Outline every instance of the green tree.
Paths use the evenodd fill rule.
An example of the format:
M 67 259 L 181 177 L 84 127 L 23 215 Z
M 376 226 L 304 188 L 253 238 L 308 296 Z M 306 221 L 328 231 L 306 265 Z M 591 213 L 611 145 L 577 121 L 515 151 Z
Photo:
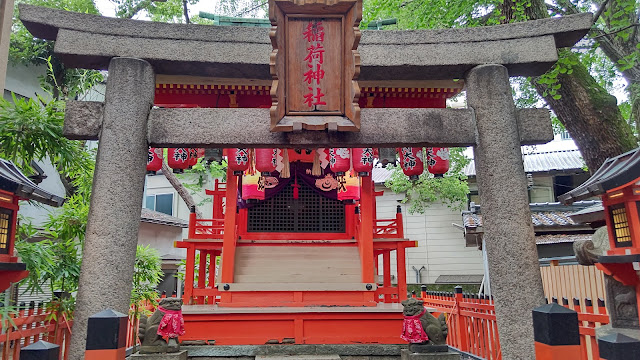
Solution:
M 532 79 L 515 79 L 514 84 L 518 90 L 516 95 L 525 97 L 516 102 L 520 105 L 537 103 L 542 98 L 557 115 L 557 129 L 566 128 L 575 140 L 589 169 L 597 169 L 607 157 L 614 156 L 637 146 L 638 121 L 639 105 L 636 84 L 640 68 L 638 51 L 638 4 L 631 0 L 582 1 L 574 0 L 503 0 L 465 1 L 439 0 L 426 2 L 398 0 L 371 0 L 364 3 L 363 26 L 372 20 L 393 17 L 399 18 L 397 28 L 410 29 L 462 27 L 490 25 L 578 13 L 598 9 L 595 23 L 588 37 L 571 50 L 560 50 L 560 61 L 546 75 Z M 630 85 L 626 88 L 630 102 L 619 107 L 611 94 L 614 79 L 618 78 L 620 73 Z M 532 88 L 539 96 L 532 96 Z
M 452 148 L 450 151 L 450 170 L 442 177 L 435 177 L 425 170 L 416 181 L 411 181 L 403 172 L 400 166 L 396 165 L 389 165 L 386 167 L 392 171 L 391 177 L 384 184 L 393 191 L 397 193 L 404 193 L 405 197 L 402 201 L 410 204 L 409 213 L 424 213 L 425 209 L 438 200 L 452 209 L 460 210 L 466 205 L 468 190 L 467 178 L 463 170 L 465 166 L 469 164 L 470 160 L 463 154 L 465 148 Z M 423 148 L 423 154 L 426 152 Z

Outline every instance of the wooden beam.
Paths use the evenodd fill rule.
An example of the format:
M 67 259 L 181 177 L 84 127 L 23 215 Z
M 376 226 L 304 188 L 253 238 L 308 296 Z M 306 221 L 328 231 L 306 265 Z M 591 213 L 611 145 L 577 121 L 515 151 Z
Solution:
M 395 147 L 404 145 L 421 146 L 475 146 L 475 132 L 473 109 L 436 109 L 366 108 L 361 110 L 362 125 L 360 132 L 302 131 L 286 133 L 273 133 L 269 131 L 269 109 L 247 108 L 190 108 L 186 109 L 152 109 L 149 117 L 148 140 L 152 147 L 173 147 L 177 146 L 226 148 L 246 146 L 255 147 L 311 147 L 340 146 L 349 147 L 368 146 Z M 65 136 L 72 139 L 97 140 L 103 111 L 101 103 L 69 101 L 66 111 L 64 131 Z M 549 114 L 546 109 L 519 109 L 517 121 L 522 145 L 542 144 L 552 140 L 553 136 Z

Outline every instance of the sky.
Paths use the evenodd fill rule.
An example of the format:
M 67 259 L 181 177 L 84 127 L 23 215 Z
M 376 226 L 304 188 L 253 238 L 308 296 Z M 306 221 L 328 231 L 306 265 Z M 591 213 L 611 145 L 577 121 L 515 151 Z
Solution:
M 200 0 L 197 4 L 193 5 L 188 5 L 189 12 L 189 16 L 196 15 L 201 11 L 210 12 L 214 12 L 215 7 L 219 0 Z M 114 3 L 108 0 L 95 0 L 96 5 L 103 16 L 115 17 L 115 7 Z M 144 17 L 137 16 L 136 19 L 144 20 Z

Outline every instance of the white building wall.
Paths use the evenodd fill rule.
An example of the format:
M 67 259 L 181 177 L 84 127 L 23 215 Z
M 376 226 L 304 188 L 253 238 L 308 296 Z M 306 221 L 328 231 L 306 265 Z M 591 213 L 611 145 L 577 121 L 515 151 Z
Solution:
M 395 217 L 397 204 L 402 206 L 405 237 L 418 243 L 418 247 L 406 249 L 406 274 L 408 283 L 416 283 L 416 274 L 412 267 L 419 269 L 425 267 L 421 272 L 421 283 L 433 283 L 441 275 L 482 275 L 484 271 L 481 251 L 474 247 L 466 247 L 462 230 L 452 225 L 453 223 L 460 224 L 462 220 L 460 211 L 449 209 L 446 205 L 435 203 L 426 209 L 424 214 L 408 214 L 409 204 L 402 204 L 397 201 L 404 198 L 404 194 L 397 194 L 381 185 L 376 185 L 376 191 L 384 191 L 384 195 L 377 198 L 377 214 L 379 219 L 390 219 Z M 396 272 L 396 257 L 392 254 L 391 262 L 392 274 L 395 280 Z M 382 273 L 382 256 L 379 260 L 379 268 Z
M 181 258 L 186 258 L 186 249 L 176 248 L 173 245 L 175 241 L 179 241 L 183 239 L 183 229 L 179 227 L 142 222 L 141 221 L 138 236 L 138 245 L 148 245 L 157 250 L 160 256 L 167 255 L 175 255 Z

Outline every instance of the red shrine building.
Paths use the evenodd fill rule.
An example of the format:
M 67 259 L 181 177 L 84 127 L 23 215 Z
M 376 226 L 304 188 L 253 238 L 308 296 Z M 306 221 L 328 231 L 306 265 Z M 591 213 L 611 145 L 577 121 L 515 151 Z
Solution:
M 214 340 L 218 345 L 257 344 L 284 342 L 301 344 L 398 343 L 402 324 L 402 306 L 398 303 L 406 298 L 405 249 L 416 246 L 415 242 L 405 239 L 400 209 L 394 218 L 380 219 L 376 218 L 376 197 L 383 194 L 374 190 L 371 171 L 378 148 L 238 149 L 224 149 L 228 164 L 226 183 L 217 182 L 206 194 L 212 196 L 212 219 L 199 219 L 193 211 L 190 218 L 188 237 L 174 245 L 187 251 L 185 284 L 183 296 L 186 334 L 182 340 Z M 240 107 L 267 108 L 271 107 L 270 82 L 231 84 L 214 80 L 168 76 L 157 76 L 155 104 L 160 107 Z M 421 84 L 362 84 L 359 105 L 363 108 L 445 108 L 446 99 L 460 93 L 462 83 L 435 81 Z M 405 174 L 415 176 L 428 169 L 438 177 L 449 167 L 446 148 L 402 148 L 398 151 Z M 204 154 L 203 149 L 172 148 L 167 151 L 167 164 L 178 171 L 186 168 Z M 158 171 L 161 165 L 162 150 L 151 148 L 147 170 Z M 391 253 L 397 258 L 397 286 L 391 286 Z
M 42 189 L 24 174 L 10 161 L 0 159 L 0 292 L 4 291 L 10 287 L 12 283 L 17 283 L 28 275 L 25 264 L 18 261 L 18 257 L 14 256 L 15 238 L 17 233 L 19 200 L 32 200 L 47 205 L 58 207 L 63 204 L 64 198 L 52 194 Z

